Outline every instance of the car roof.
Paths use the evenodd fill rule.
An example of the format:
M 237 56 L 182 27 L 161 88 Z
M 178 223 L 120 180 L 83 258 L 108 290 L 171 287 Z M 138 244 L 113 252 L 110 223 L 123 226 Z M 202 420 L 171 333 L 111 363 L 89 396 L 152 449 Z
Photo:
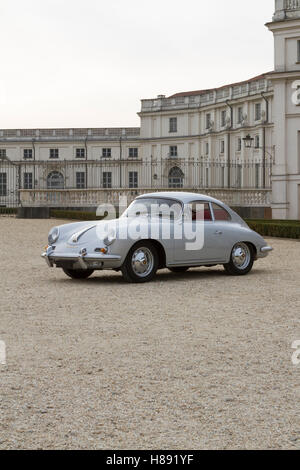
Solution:
M 214 202 L 218 203 L 222 205 L 226 205 L 225 204 L 218 200 L 209 196 L 203 194 L 186 192 L 181 192 L 172 191 L 168 192 L 162 192 L 148 193 L 138 196 L 137 199 L 150 197 L 157 198 L 166 198 L 178 200 L 185 204 L 190 202 L 193 201 L 202 200 L 200 201 Z

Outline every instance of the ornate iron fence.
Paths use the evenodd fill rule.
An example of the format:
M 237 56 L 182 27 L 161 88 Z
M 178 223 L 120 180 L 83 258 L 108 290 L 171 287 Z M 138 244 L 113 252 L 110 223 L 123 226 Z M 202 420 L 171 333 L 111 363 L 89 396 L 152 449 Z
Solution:
M 135 194 L 151 190 L 185 190 L 210 193 L 224 190 L 226 194 L 230 192 L 249 193 L 268 192 L 271 188 L 271 177 L 272 167 L 271 163 L 235 160 L 230 163 L 221 160 L 213 161 L 204 158 L 194 159 L 183 159 L 175 157 L 161 160 L 150 159 L 146 161 L 135 159 L 119 160 L 104 159 L 96 161 L 79 160 L 73 161 L 25 161 L 12 163 L 7 160 L 0 161 L 0 206 L 14 207 L 27 204 L 43 205 L 47 204 L 52 205 L 76 206 L 94 204 L 98 194 L 107 194 L 127 192 Z

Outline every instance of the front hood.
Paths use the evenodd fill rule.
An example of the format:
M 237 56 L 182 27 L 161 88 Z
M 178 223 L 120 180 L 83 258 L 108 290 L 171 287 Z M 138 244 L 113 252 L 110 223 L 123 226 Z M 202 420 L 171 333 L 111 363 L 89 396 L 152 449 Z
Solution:
M 90 221 L 86 223 L 78 225 L 75 224 L 72 229 L 65 233 L 64 240 L 68 245 L 73 246 L 78 246 L 91 243 L 93 244 L 98 243 L 99 247 L 103 245 L 103 241 L 106 236 L 112 234 L 118 236 L 119 231 L 123 229 L 127 229 L 129 219 L 125 217 L 111 220 L 95 221 Z
M 86 222 L 88 221 L 84 221 L 82 222 L 78 222 L 61 225 L 57 226 L 59 229 L 59 241 L 68 239 L 73 234 L 85 228 L 86 227 L 97 224 L 100 221 L 92 221 Z
M 61 250 L 71 248 L 75 249 L 79 248 L 88 247 L 92 249 L 101 248 L 105 246 L 104 239 L 109 235 L 111 235 L 118 240 L 127 240 L 131 239 L 138 240 L 142 235 L 148 238 L 150 226 L 163 223 L 169 223 L 168 220 L 155 219 L 150 221 L 147 216 L 140 216 L 136 218 L 132 218 L 122 217 L 118 219 L 97 221 L 91 221 L 65 225 L 60 227 L 60 236 L 57 244 L 57 250 Z
M 73 232 L 68 234 L 68 238 L 65 240 L 69 246 L 78 246 L 91 243 L 93 244 L 98 243 L 98 246 L 103 246 L 104 239 L 109 235 L 113 235 L 113 237 L 117 239 L 126 240 L 131 238 L 135 239 L 139 239 L 139 234 L 148 238 L 149 227 L 156 224 L 160 225 L 162 223 L 169 223 L 169 220 L 153 219 L 150 221 L 148 216 L 140 216 L 136 218 L 132 218 L 122 217 L 118 219 L 89 222 L 84 225 L 78 226 Z
M 67 226 L 63 233 L 63 237 L 60 238 L 60 241 L 63 241 L 69 245 L 74 246 L 83 245 L 81 244 L 93 241 L 101 240 L 105 237 L 105 233 L 109 232 L 112 226 L 116 226 L 117 218 L 116 220 L 104 221 L 90 221 L 78 224 L 71 224 Z

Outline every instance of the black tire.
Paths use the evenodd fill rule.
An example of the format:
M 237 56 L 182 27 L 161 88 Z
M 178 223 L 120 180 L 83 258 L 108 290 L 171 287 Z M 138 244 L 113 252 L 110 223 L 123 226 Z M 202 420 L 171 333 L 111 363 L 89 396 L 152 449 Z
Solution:
M 71 269 L 67 269 L 63 268 L 64 273 L 68 276 L 73 279 L 86 279 L 93 274 L 94 270 L 90 269 L 82 270 Z
M 252 245 L 245 243 L 241 242 L 236 244 L 233 248 L 231 252 L 230 258 L 230 262 L 228 264 L 224 264 L 224 268 L 227 274 L 235 276 L 240 276 L 248 274 L 252 269 L 255 260 L 254 251 Z M 241 250 L 241 255 L 236 257 L 238 248 Z
M 159 257 L 156 249 L 152 243 L 148 241 L 142 241 L 137 243 L 131 248 L 121 269 L 123 276 L 125 281 L 131 283 L 143 283 L 151 281 L 154 277 L 157 271 L 159 264 Z M 146 270 L 142 273 L 143 268 Z M 138 272 L 139 269 L 141 272 Z
M 176 273 L 184 273 L 188 271 L 189 269 L 189 267 L 171 267 L 173 268 L 168 268 L 171 272 Z

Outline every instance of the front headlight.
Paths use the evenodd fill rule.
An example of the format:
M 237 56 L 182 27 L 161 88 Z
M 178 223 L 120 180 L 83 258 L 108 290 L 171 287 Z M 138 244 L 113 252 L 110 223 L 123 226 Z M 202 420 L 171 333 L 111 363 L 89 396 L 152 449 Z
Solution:
M 116 234 L 114 230 L 111 230 L 108 234 L 104 239 L 104 241 L 105 245 L 109 246 L 110 245 L 116 240 Z
M 51 229 L 48 236 L 48 241 L 49 245 L 55 244 L 59 237 L 59 228 L 57 227 L 55 227 Z

